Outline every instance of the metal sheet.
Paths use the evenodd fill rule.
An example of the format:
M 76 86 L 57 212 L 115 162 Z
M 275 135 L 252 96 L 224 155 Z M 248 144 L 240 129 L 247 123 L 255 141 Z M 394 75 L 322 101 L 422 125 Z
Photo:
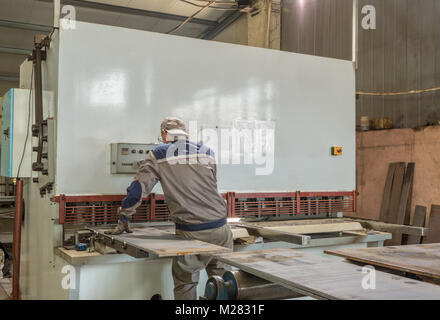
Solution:
M 70 194 L 118 194 L 123 192 L 132 179 L 131 175 L 111 175 L 110 170 L 110 144 L 116 142 L 147 143 L 157 142 L 160 121 L 167 115 L 179 116 L 186 121 L 197 120 L 200 127 L 218 128 L 231 127 L 236 120 L 245 120 L 250 122 L 271 121 L 275 122 L 275 153 L 273 174 L 256 176 L 255 169 L 265 165 L 218 165 L 218 182 L 220 191 L 351 191 L 355 189 L 355 98 L 354 73 L 351 62 L 187 38 L 128 29 L 77 22 L 75 30 L 60 30 L 58 111 L 58 147 L 56 192 Z M 329 152 L 332 145 L 344 146 L 343 157 L 332 157 Z
M 119 235 L 107 235 L 103 232 L 109 229 L 92 229 L 99 233 L 100 240 L 113 238 L 115 246 L 119 249 L 122 249 L 118 247 L 120 243 L 125 243 L 128 251 L 132 247 L 145 252 L 150 253 L 159 257 L 170 257 L 182 255 L 213 254 L 226 252 L 230 252 L 230 249 L 197 240 L 184 239 L 177 236 L 171 231 L 167 230 L 162 230 L 150 227 L 138 227 L 133 229 L 133 233 L 128 234 L 126 233 Z M 113 245 L 106 240 L 106 244 L 111 246 Z
M 390 269 L 413 273 L 424 276 L 440 279 L 440 243 L 433 244 L 400 246 L 380 247 L 376 248 L 356 249 L 328 250 L 324 252 L 326 253 L 346 258 L 355 261 L 388 268 Z
M 375 271 L 375 289 L 363 289 L 362 285 L 366 276 L 361 267 L 333 259 L 305 253 L 299 250 L 285 249 L 252 251 L 219 255 L 215 256 L 221 261 L 241 269 L 256 276 L 281 285 L 297 292 L 320 299 L 375 300 L 393 299 L 400 300 L 438 299 L 440 295 L 440 286 L 430 284 L 378 271 Z

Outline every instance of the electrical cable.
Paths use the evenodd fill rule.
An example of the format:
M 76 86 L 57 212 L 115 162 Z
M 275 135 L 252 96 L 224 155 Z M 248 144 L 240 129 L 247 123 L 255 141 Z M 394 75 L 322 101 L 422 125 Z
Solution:
M 170 30 L 167 32 L 165 33 L 169 34 L 178 30 L 182 27 L 188 22 L 193 19 L 196 15 L 200 13 L 206 9 L 211 5 L 217 1 L 215 0 L 211 0 L 204 6 L 192 15 L 184 20 L 184 21 L 174 28 Z
M 236 0 L 228 1 L 215 0 L 214 2 L 217 4 L 221 4 L 232 5 L 237 3 L 237 1 Z M 203 2 L 207 3 L 211 1 L 212 0 L 194 0 L 196 1 Z
M 424 93 L 431 92 L 440 91 L 440 87 L 435 87 L 433 88 L 416 90 L 412 90 L 401 92 L 357 92 L 355 93 L 359 95 L 374 96 L 391 96 L 408 95 Z
M 237 10 L 237 4 L 236 2 L 232 2 L 229 4 L 233 6 L 234 7 L 227 8 L 215 6 L 210 6 L 210 9 L 222 10 L 226 11 Z M 200 7 L 200 8 L 205 6 L 201 5 L 192 2 L 188 0 L 179 0 L 185 3 L 189 4 L 193 6 Z M 198 1 L 202 1 L 200 0 L 195 0 Z
M 52 31 L 51 32 L 48 37 L 49 37 L 50 40 L 52 40 L 52 37 L 55 31 L 56 30 L 60 29 L 57 27 L 53 27 Z
M 19 175 L 21 167 L 26 151 L 26 147 L 29 135 L 29 129 L 31 114 L 31 100 L 33 88 L 33 74 L 34 70 L 32 66 L 32 69 L 30 83 L 30 89 L 28 103 L 28 113 L 27 128 L 27 132 L 23 148 L 23 150 L 17 174 L 17 179 L 19 176 Z

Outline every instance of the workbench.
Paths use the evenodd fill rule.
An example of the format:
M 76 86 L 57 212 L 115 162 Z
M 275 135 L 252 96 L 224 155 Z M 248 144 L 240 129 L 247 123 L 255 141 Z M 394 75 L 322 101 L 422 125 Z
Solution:
M 109 229 L 91 228 L 91 232 L 97 232 L 100 238 L 95 244 L 97 250 L 105 253 L 70 250 L 60 247 L 55 249 L 55 266 L 61 270 L 65 265 L 71 266 L 75 274 L 75 287 L 62 291 L 63 295 L 58 298 L 67 299 L 150 299 L 154 294 L 159 294 L 165 299 L 173 299 L 173 283 L 171 275 L 171 257 L 181 254 L 195 253 L 216 254 L 226 252 L 224 248 L 193 241 L 175 238 L 174 224 L 168 222 L 164 223 L 151 223 L 133 224 L 134 233 L 115 236 L 105 235 L 104 231 Z M 279 233 L 287 237 L 282 239 L 268 238 L 258 235 L 252 236 L 248 233 L 257 228 L 275 227 L 279 222 L 266 222 L 261 224 L 257 222 L 247 223 L 231 223 L 234 237 L 237 241 L 234 245 L 234 251 L 244 251 L 280 248 L 298 249 L 302 252 L 310 252 L 320 256 L 324 255 L 323 251 L 329 249 L 352 248 L 361 248 L 381 246 L 385 240 L 390 238 L 390 233 L 363 230 L 353 231 L 348 230 L 334 232 L 309 234 L 300 236 L 310 237 L 310 241 L 303 245 L 297 243 L 298 235 L 285 230 Z M 198 296 L 202 295 L 207 278 L 207 273 L 203 270 L 200 275 L 200 279 L 198 287 Z M 306 225 L 309 229 L 311 224 L 304 220 L 302 221 L 289 221 L 286 225 Z M 237 240 L 250 238 L 254 241 L 239 243 Z M 60 282 L 66 274 L 61 273 Z M 116 253 L 115 248 L 124 253 Z M 339 222 L 331 221 L 326 221 L 333 224 Z M 144 241 L 135 238 L 140 236 Z M 346 230 L 346 225 L 341 227 Z

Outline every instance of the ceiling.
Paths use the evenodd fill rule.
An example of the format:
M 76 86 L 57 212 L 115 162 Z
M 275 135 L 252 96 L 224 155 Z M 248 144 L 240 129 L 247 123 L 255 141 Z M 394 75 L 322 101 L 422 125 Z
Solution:
M 77 20 L 164 33 L 168 32 L 181 24 L 187 17 L 191 16 L 208 4 L 209 0 L 61 0 L 61 6 L 68 5 L 74 6 Z M 0 0 L 0 96 L 11 87 L 17 86 L 19 66 L 33 46 L 33 39 L 35 34 L 48 33 L 53 23 L 53 0 Z M 211 39 L 228 24 L 241 14 L 233 0 L 218 0 L 215 4 L 199 13 L 195 17 L 173 33 L 182 36 Z

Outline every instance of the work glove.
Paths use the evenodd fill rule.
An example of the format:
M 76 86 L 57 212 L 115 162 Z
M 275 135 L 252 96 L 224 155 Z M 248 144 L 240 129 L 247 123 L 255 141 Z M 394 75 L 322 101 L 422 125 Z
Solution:
M 123 233 L 124 231 L 128 233 L 132 233 L 133 232 L 131 228 L 129 223 L 129 219 L 125 216 L 121 214 L 122 208 L 118 208 L 119 218 L 116 228 L 106 231 L 104 231 L 105 234 L 114 235 L 119 235 Z

